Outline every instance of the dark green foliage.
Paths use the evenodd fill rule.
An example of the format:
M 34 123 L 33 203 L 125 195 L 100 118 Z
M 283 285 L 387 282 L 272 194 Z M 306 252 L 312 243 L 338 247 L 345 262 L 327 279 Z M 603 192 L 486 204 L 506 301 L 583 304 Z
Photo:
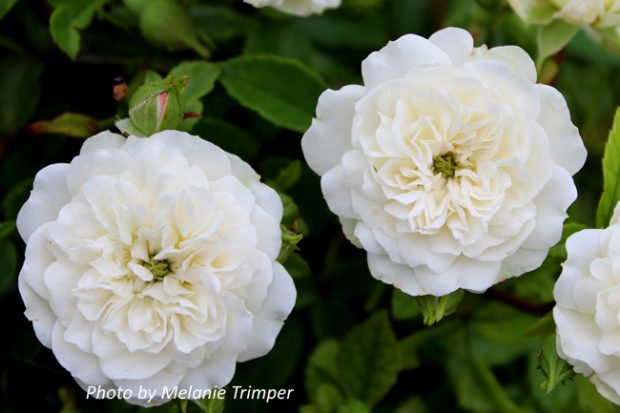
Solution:
M 577 375 L 556 354 L 551 314 L 553 286 L 566 256 L 565 239 L 573 233 L 586 227 L 607 226 L 620 195 L 620 115 L 613 115 L 620 102 L 620 56 L 617 45 L 605 49 L 583 32 L 559 23 L 542 27 L 525 25 L 502 0 L 345 0 L 341 9 L 306 18 L 292 17 L 269 10 L 257 10 L 240 0 L 0 0 L 0 302 L 4 332 L 0 345 L 0 411 L 84 413 L 191 412 L 227 413 L 268 412 L 335 413 L 423 413 L 427 412 L 540 413 L 617 412 L 617 408 L 601 397 L 589 380 Z M 84 392 L 35 337 L 18 293 L 17 278 L 25 248 L 14 225 L 19 209 L 28 196 L 36 172 L 47 164 L 70 161 L 79 151 L 81 140 L 128 116 L 128 98 L 146 82 L 162 81 L 167 75 L 190 78 L 180 99 L 179 128 L 202 137 L 249 162 L 280 195 L 284 206 L 285 243 L 280 258 L 297 286 L 297 301 L 274 346 L 267 356 L 238 365 L 232 385 L 294 389 L 290 400 L 235 400 L 174 403 L 148 410 L 116 400 L 86 400 Z M 539 269 L 502 283 L 483 295 L 460 291 L 446 297 L 413 298 L 370 277 L 364 252 L 349 244 L 321 196 L 319 179 L 303 161 L 299 141 L 315 114 L 316 101 L 323 90 L 361 82 L 360 62 L 370 53 L 406 32 L 427 36 L 450 24 L 472 31 L 478 45 L 519 45 L 538 60 L 539 80 L 554 84 L 565 96 L 589 152 L 587 164 L 575 177 L 580 196 L 570 210 L 562 238 Z

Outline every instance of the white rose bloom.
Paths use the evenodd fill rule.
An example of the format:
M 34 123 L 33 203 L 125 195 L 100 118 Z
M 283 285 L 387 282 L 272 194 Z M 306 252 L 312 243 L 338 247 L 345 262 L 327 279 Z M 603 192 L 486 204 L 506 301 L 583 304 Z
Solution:
M 308 16 L 312 14 L 319 14 L 323 13 L 325 9 L 336 8 L 340 6 L 342 0 L 243 0 L 257 8 L 268 7 L 272 7 L 286 13 L 301 16 Z
M 413 35 L 406 35 L 371 54 L 361 63 L 364 86 L 348 85 L 337 91 L 327 90 L 319 99 L 316 118 L 302 140 L 303 152 L 311 168 L 322 177 L 321 186 L 329 207 L 339 217 L 347 238 L 368 252 L 368 263 L 373 276 L 412 295 L 444 295 L 461 288 L 479 292 L 505 278 L 519 275 L 540 266 L 548 251 L 560 238 L 567 207 L 576 199 L 576 190 L 571 177 L 585 162 L 586 152 L 577 129 L 571 122 L 566 102 L 557 90 L 549 86 L 537 84 L 535 67 L 529 56 L 519 47 L 474 48 L 471 34 L 461 29 L 449 28 L 437 32 L 428 39 Z
M 27 245 L 24 265 L 19 276 L 19 289 L 38 339 L 53 351 L 60 364 L 85 388 L 89 385 L 133 390 L 132 403 L 146 405 L 146 400 L 137 400 L 139 386 L 162 393 L 163 386 L 206 389 L 225 386 L 233 376 L 236 363 L 262 356 L 271 349 L 283 322 L 293 308 L 297 291 L 284 268 L 275 261 L 281 245 L 281 201 L 274 191 L 259 181 L 259 176 L 244 161 L 197 137 L 174 131 L 164 131 L 145 139 L 103 132 L 85 141 L 80 154 L 69 164 L 53 164 L 40 171 L 35 178 L 33 191 L 17 217 L 17 228 Z M 158 397 L 153 404 L 166 402 Z
M 591 25 L 601 27 L 614 26 L 620 24 L 620 0 L 551 0 L 559 9 L 555 14 L 555 17 L 576 25 Z
M 595 27 L 611 27 L 620 25 L 620 0 L 508 0 L 512 7 L 518 15 L 526 21 L 542 24 L 546 24 L 555 19 L 560 19 L 577 26 L 588 25 Z
M 608 228 L 583 230 L 569 237 L 566 243 L 568 257 L 563 266 L 563 270 L 554 288 L 554 296 L 556 303 L 553 314 L 557 329 L 557 347 L 559 355 L 573 365 L 576 372 L 585 375 L 594 383 L 601 395 L 620 406 L 620 320 L 618 316 L 620 312 L 620 235 L 619 204 Z

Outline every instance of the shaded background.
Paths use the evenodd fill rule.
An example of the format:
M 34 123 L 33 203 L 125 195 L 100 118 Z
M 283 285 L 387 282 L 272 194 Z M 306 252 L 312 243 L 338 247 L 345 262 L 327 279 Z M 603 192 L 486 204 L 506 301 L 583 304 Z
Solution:
M 318 178 L 301 162 L 300 131 L 279 126 L 239 103 L 220 82 L 202 98 L 202 116 L 187 129 L 246 159 L 268 182 L 287 197 L 286 225 L 305 236 L 286 263 L 299 291 L 298 301 L 270 354 L 263 358 L 239 365 L 232 385 L 251 385 L 256 388 L 295 388 L 292 400 L 271 402 L 227 400 L 224 412 L 296 412 L 308 413 L 419 412 L 610 412 L 618 410 L 602 399 L 585 379 L 575 377 L 546 396 L 539 386 L 545 380 L 537 366 L 543 335 L 530 330 L 548 311 L 563 252 L 559 251 L 534 273 L 503 283 L 482 295 L 467 294 L 454 313 L 432 327 L 423 325 L 418 302 L 373 279 L 368 272 L 364 252 L 350 245 L 342 235 L 336 218 L 328 211 L 321 195 Z M 0 346 L 0 412 L 135 412 L 142 409 L 119 401 L 85 400 L 85 394 L 35 337 L 15 285 L 25 246 L 14 229 L 15 215 L 28 195 L 35 173 L 49 163 L 68 162 L 78 153 L 82 140 L 68 135 L 81 133 L 54 129 L 42 130 L 39 123 L 69 112 L 88 116 L 89 124 L 80 123 L 82 134 L 112 127 L 113 119 L 126 116 L 127 101 L 113 99 L 113 87 L 125 83 L 130 92 L 155 72 L 163 76 L 180 63 L 202 59 L 194 50 L 171 51 L 151 39 L 152 33 L 140 26 L 140 17 L 128 10 L 123 1 L 102 1 L 85 28 L 79 30 L 80 49 L 73 60 L 63 53 L 50 35 L 50 18 L 55 6 L 80 7 L 90 3 L 78 0 L 0 2 L 0 11 L 15 3 L 0 22 L 0 175 L 0 312 L 3 316 Z M 334 90 L 349 83 L 361 83 L 360 60 L 406 32 L 426 36 L 445 26 L 460 26 L 473 33 L 477 45 L 515 44 L 536 55 L 535 28 L 525 26 L 502 0 L 345 0 L 342 8 L 309 18 L 289 17 L 270 10 L 257 10 L 239 1 L 178 1 L 191 16 L 197 30 L 213 42 L 212 62 L 224 62 L 241 55 L 265 54 L 285 57 L 288 64 L 300 64 Z M 540 80 L 554 85 L 564 94 L 590 154 L 585 167 L 575 177 L 580 197 L 570 209 L 570 220 L 593 228 L 596 207 L 601 190 L 601 155 L 620 95 L 620 55 L 611 48 L 605 48 L 580 31 L 570 44 L 541 67 Z M 310 88 L 298 97 L 309 125 L 320 89 Z M 173 403 L 149 411 L 176 412 L 181 408 Z M 202 411 L 191 403 L 188 411 Z

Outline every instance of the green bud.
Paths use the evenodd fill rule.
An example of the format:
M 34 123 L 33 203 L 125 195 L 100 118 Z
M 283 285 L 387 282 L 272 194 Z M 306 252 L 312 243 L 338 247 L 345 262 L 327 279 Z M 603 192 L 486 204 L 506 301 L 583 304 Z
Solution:
M 153 45 L 173 51 L 190 49 L 195 51 L 201 56 L 206 59 L 210 57 L 210 51 L 201 43 L 201 36 L 195 24 L 187 10 L 174 0 L 150 0 L 143 8 L 140 14 L 140 28 L 143 35 Z
M 134 127 L 140 130 L 147 136 L 159 131 L 169 129 L 178 129 L 183 121 L 184 109 L 182 95 L 189 78 L 186 76 L 176 78 L 169 76 L 160 81 L 146 83 L 135 92 L 130 99 L 129 104 L 129 117 Z

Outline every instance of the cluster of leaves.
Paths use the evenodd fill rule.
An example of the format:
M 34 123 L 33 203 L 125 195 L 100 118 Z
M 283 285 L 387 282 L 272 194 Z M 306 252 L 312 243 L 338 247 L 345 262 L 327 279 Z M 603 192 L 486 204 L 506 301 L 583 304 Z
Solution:
M 556 55 L 566 36 L 559 31 L 541 35 L 542 27 L 525 25 L 504 1 L 472 0 L 344 0 L 342 8 L 309 18 L 294 18 L 269 10 L 257 10 L 238 0 L 0 0 L 0 100 L 4 102 L 0 117 L 0 306 L 12 326 L 0 344 L 0 403 L 4 411 L 135 412 L 141 409 L 118 400 L 105 401 L 89 400 L 48 350 L 41 347 L 24 317 L 16 280 L 24 247 L 15 229 L 15 218 L 30 189 L 35 172 L 49 163 L 69 161 L 79 150 L 80 140 L 129 116 L 129 99 L 142 84 L 187 76 L 188 82 L 182 95 L 186 116 L 180 128 L 205 138 L 248 161 L 281 196 L 284 204 L 284 247 L 279 257 L 295 280 L 298 291 L 296 307 L 286 323 L 271 354 L 239 366 L 232 385 L 295 389 L 288 401 L 234 400 L 171 404 L 152 410 L 166 412 L 190 411 L 233 412 L 299 411 L 303 413 L 425 412 L 448 411 L 495 412 L 612 412 L 618 410 L 599 396 L 591 384 L 580 376 L 569 379 L 570 369 L 555 354 L 552 319 L 549 314 L 553 286 L 566 255 L 563 245 L 567 235 L 585 227 L 605 226 L 619 197 L 620 119 L 605 152 L 603 193 L 601 161 L 620 92 L 608 86 L 619 83 L 620 57 L 596 44 L 584 33 L 571 30 L 569 45 Z M 495 287 L 482 296 L 461 292 L 442 298 L 413 298 L 370 278 L 363 253 L 349 244 L 322 200 L 318 178 L 301 162 L 300 137 L 310 124 L 318 96 L 325 88 L 360 82 L 359 63 L 366 55 L 406 32 L 426 35 L 451 24 L 472 31 L 479 45 L 518 44 L 539 59 L 540 81 L 553 84 L 565 94 L 591 157 L 576 179 L 580 196 L 571 209 L 564 236 L 540 269 Z

